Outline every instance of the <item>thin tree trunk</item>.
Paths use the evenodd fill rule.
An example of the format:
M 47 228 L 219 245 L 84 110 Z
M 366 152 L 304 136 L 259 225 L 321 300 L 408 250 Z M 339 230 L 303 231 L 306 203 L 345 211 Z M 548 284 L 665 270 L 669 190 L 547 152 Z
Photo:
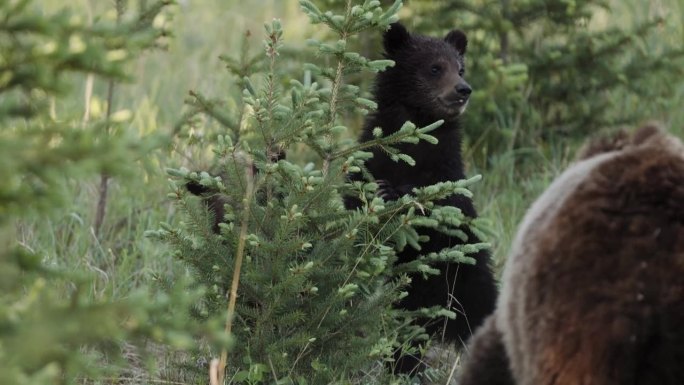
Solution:
M 101 175 L 98 193 L 99 196 L 96 211 L 94 226 L 95 235 L 99 238 L 100 233 L 106 212 L 108 193 L 108 184 L 110 177 L 105 173 L 101 174 Z M 109 136 L 109 121 L 112 113 L 113 105 L 115 83 L 114 80 L 110 80 L 108 84 L 107 105 L 106 118 L 107 124 L 105 127 L 106 132 L 104 134 Z M 124 10 L 124 0 L 116 0 L 117 24 L 120 23 Z
M 504 64 L 508 64 L 509 46 L 509 34 L 507 30 L 499 30 L 500 48 L 500 52 L 499 54 L 500 58 Z M 501 0 L 501 4 L 502 18 L 507 21 L 510 17 L 510 5 L 509 0 Z M 506 23 L 502 23 L 502 25 L 506 25 Z
M 97 205 L 95 221 L 94 227 L 95 235 L 99 237 L 101 228 L 106 212 L 108 193 L 108 184 L 110 177 L 106 173 L 102 173 L 100 180 L 100 183 L 98 193 L 99 196 Z M 110 80 L 108 86 L 106 118 L 108 122 L 112 113 L 112 108 L 115 84 L 113 80 Z M 104 133 L 108 136 L 108 132 Z M 108 124 L 107 126 L 107 131 L 108 131 Z

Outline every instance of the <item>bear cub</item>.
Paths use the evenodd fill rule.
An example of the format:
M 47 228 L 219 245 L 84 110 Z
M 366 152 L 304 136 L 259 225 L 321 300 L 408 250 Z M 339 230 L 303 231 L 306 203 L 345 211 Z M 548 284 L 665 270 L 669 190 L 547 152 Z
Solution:
M 379 194 L 387 200 L 394 200 L 418 187 L 422 187 L 445 181 L 454 181 L 465 178 L 463 163 L 461 156 L 461 132 L 457 120 L 466 108 L 472 90 L 464 78 L 465 73 L 464 58 L 467 46 L 467 37 L 462 31 L 452 30 L 443 39 L 409 33 L 403 25 L 395 22 L 383 36 L 385 56 L 396 64 L 377 75 L 373 96 L 379 108 L 367 118 L 359 141 L 363 142 L 373 139 L 373 128 L 380 127 L 385 135 L 398 131 L 407 120 L 421 127 L 443 119 L 443 125 L 430 133 L 440 141 L 436 145 L 421 141 L 417 144 L 402 144 L 396 147 L 416 160 L 414 166 L 392 160 L 381 149 L 372 149 L 374 157 L 366 162 L 366 167 L 381 187 Z M 494 309 L 497 292 L 495 281 L 489 263 L 490 255 L 486 250 L 473 255 L 476 261 L 474 265 L 450 263 L 437 264 L 442 273 L 425 278 L 416 274 L 407 290 L 408 294 L 397 306 L 409 310 L 434 306 L 445 306 L 459 315 L 455 320 L 444 319 L 424 320 L 426 329 L 432 336 L 440 336 L 449 343 L 463 343 Z M 439 251 L 443 248 L 463 243 L 461 239 L 429 230 L 421 230 L 421 235 L 429 235 L 429 241 L 423 244 L 420 252 L 408 247 L 400 253 L 398 263 L 413 261 L 419 254 Z M 474 218 L 477 214 L 470 198 L 458 195 L 437 203 L 457 207 L 467 216 Z M 397 361 L 397 371 L 406 373 L 420 367 L 420 358 L 404 356 Z M 464 228 L 470 243 L 481 242 L 469 229 Z M 346 203 L 348 209 L 359 205 L 349 198 Z M 357 174 L 351 178 L 362 178 Z

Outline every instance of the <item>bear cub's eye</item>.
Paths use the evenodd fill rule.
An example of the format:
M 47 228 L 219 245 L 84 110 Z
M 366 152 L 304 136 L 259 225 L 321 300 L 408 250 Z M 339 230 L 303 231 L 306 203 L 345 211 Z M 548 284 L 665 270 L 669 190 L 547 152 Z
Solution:
M 430 71 L 432 75 L 437 75 L 441 73 L 442 72 L 442 68 L 440 65 L 436 65 L 436 64 L 431 66 Z
M 465 71 L 463 68 L 461 68 L 458 73 L 460 77 L 461 76 L 462 77 L 464 75 Z

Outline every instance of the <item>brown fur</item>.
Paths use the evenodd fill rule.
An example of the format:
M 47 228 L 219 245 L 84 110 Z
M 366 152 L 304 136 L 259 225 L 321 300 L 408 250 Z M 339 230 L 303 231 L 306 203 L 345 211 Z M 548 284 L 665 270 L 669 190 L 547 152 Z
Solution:
M 637 130 L 631 137 L 626 130 L 621 130 L 610 136 L 598 138 L 588 142 L 582 147 L 578 153 L 577 160 L 587 159 L 600 154 L 612 151 L 616 151 L 631 147 L 645 144 L 649 139 L 670 141 L 667 135 L 662 135 L 662 130 L 656 123 L 650 123 Z
M 510 369 L 507 355 L 501 334 L 496 325 L 496 317 L 492 314 L 477 331 L 473 337 L 472 344 L 469 345 L 468 370 L 464 371 L 461 377 L 459 384 L 476 384 L 499 385 L 515 385 Z
M 679 140 L 650 124 L 631 135 L 585 147 L 584 159 L 566 170 L 534 204 L 521 225 L 504 273 L 502 293 L 489 330 L 482 330 L 473 341 L 472 358 L 464 370 L 462 385 L 514 383 L 520 385 L 684 384 L 684 224 L 684 147 Z M 486 382 L 476 375 L 483 365 L 474 360 L 501 362 L 494 352 L 484 356 L 476 351 L 488 339 L 500 339 L 508 359 L 512 377 Z

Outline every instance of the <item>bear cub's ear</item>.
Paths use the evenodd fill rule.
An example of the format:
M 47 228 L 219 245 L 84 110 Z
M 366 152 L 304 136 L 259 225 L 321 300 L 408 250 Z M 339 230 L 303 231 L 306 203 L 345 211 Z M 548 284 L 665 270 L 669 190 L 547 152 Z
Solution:
M 467 46 L 467 38 L 464 32 L 459 30 L 452 30 L 445 36 L 444 40 L 451 45 L 458 51 L 461 56 L 465 55 Z
M 385 32 L 383 36 L 383 43 L 385 51 L 390 56 L 394 54 L 403 47 L 407 45 L 411 41 L 411 36 L 407 29 L 403 25 L 399 23 L 390 23 L 390 29 Z

